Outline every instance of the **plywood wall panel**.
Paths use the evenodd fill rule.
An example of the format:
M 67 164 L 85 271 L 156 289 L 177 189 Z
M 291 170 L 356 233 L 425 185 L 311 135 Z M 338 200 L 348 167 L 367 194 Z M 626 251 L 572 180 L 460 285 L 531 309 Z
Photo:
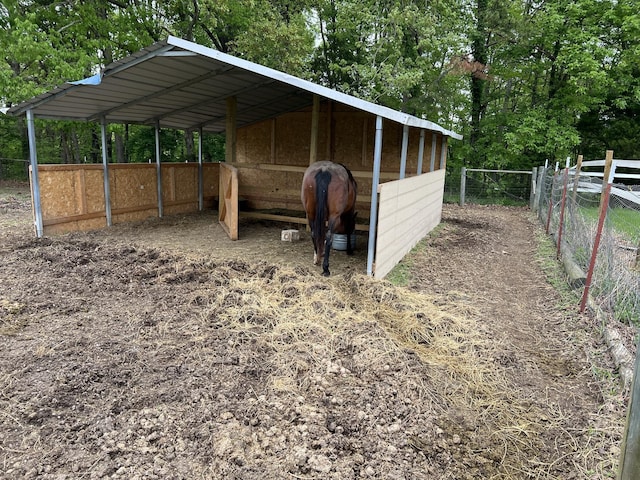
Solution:
M 46 235 L 81 230 L 91 230 L 106 227 L 106 218 L 104 194 L 103 167 L 97 164 L 82 164 L 78 165 L 39 165 L 39 174 L 44 231 Z M 141 220 L 158 214 L 157 203 L 156 164 L 110 164 L 109 168 L 112 220 L 113 224 Z M 198 164 L 166 163 L 162 165 L 163 185 L 163 197 L 166 215 L 198 211 Z M 204 208 L 212 208 L 218 194 L 219 164 L 203 164 Z
M 157 185 L 156 168 L 155 164 L 132 164 L 128 165 L 109 165 L 111 184 L 111 202 L 112 210 L 131 208 L 143 206 L 157 205 Z
M 275 121 L 277 127 L 277 119 L 260 122 L 237 130 L 237 142 L 236 161 L 239 163 L 272 163 L 272 131 Z

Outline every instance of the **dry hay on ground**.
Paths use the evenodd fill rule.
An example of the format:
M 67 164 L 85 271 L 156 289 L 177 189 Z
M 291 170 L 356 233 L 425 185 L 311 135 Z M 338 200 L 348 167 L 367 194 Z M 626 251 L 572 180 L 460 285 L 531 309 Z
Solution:
M 77 241 L 72 238 L 49 241 L 29 241 L 13 250 L 11 265 L 29 270 L 34 283 L 20 292 L 21 285 L 12 285 L 3 294 L 0 319 L 8 354 L 2 359 L 2 434 L 4 467 L 8 478 L 33 478 L 40 475 L 134 478 L 153 471 L 158 478 L 191 478 L 202 475 L 213 478 L 354 478 L 364 474 L 379 478 L 475 478 L 496 475 L 504 461 L 536 426 L 520 425 L 503 405 L 511 397 L 507 386 L 501 383 L 493 366 L 477 354 L 492 347 L 478 336 L 467 304 L 458 297 L 437 305 L 428 297 L 353 273 L 328 281 L 305 269 L 288 269 L 265 263 L 249 264 L 238 261 L 189 260 L 152 250 Z
M 509 210 L 486 211 L 449 211 L 450 221 L 416 258 L 412 290 L 372 280 L 346 267 L 328 281 L 306 267 L 287 263 L 232 260 L 193 254 L 188 258 L 161 248 L 137 247 L 117 229 L 94 235 L 76 234 L 38 241 L 19 235 L 2 235 L 1 245 L 0 333 L 4 348 L 0 361 L 0 467 L 6 478 L 225 478 L 251 479 L 310 478 L 458 479 L 475 478 L 608 478 L 618 442 L 620 417 L 610 397 L 591 407 L 597 392 L 571 410 L 549 394 L 566 388 L 568 400 L 592 387 L 606 389 L 605 381 L 581 386 L 586 375 L 575 371 L 582 351 L 567 352 L 567 368 L 546 370 L 545 363 L 558 344 L 570 345 L 583 326 L 539 303 L 539 296 L 521 297 L 513 315 L 513 292 L 504 300 L 494 278 L 521 279 L 512 273 L 523 261 L 512 247 L 494 253 L 497 244 L 522 237 L 501 228 L 523 228 Z M 526 314 L 533 315 L 525 329 L 541 341 L 522 345 L 518 336 L 503 338 L 486 327 L 516 332 Z M 136 236 L 163 236 L 155 222 L 149 231 L 136 230 Z M 495 277 L 480 257 L 488 245 Z M 564 327 L 551 346 L 547 337 L 556 324 Z M 471 269 L 475 291 L 465 291 Z M 448 255 L 452 242 L 458 247 L 455 259 Z M 176 230 L 183 242 L 187 224 Z M 165 237 L 157 239 L 169 245 L 180 243 Z M 526 282 L 532 282 L 531 268 L 527 268 Z

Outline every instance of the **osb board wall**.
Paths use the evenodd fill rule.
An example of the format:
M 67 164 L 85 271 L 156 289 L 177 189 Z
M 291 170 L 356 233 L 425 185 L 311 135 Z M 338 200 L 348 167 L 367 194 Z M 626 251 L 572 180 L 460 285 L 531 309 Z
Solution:
M 276 118 L 237 129 L 237 164 L 260 164 L 264 163 L 305 166 L 309 164 L 311 133 L 311 108 L 302 111 L 286 113 Z M 375 132 L 375 116 L 340 104 L 326 102 L 322 102 L 319 116 L 317 160 L 330 160 L 343 163 L 353 170 L 370 170 L 373 163 Z M 402 125 L 389 121 L 383 121 L 383 143 L 381 172 L 399 172 L 403 130 Z M 410 128 L 407 158 L 407 175 L 415 175 L 417 171 L 420 130 L 415 128 Z M 423 172 L 429 171 L 432 145 L 432 135 L 436 135 L 436 169 L 439 168 L 442 136 L 434 132 L 425 131 L 423 163 Z
M 275 163 L 272 153 L 273 144 L 272 137 L 272 133 L 276 119 L 273 119 L 255 124 L 245 128 L 241 128 L 237 130 L 236 149 L 236 161 L 239 163 Z
M 92 164 L 78 165 L 42 165 L 38 166 L 42 215 L 45 235 L 80 230 L 88 230 L 106 227 L 106 216 L 104 194 L 103 169 L 102 165 Z M 156 164 L 109 164 L 109 170 L 112 223 L 117 223 L 139 220 L 158 214 L 156 172 Z M 198 164 L 193 163 L 187 164 L 162 163 L 163 209 L 165 215 L 198 210 Z M 206 208 L 211 208 L 218 193 L 218 164 L 203 164 L 204 203 Z
M 113 165 L 109 164 L 111 212 L 113 224 L 140 220 L 157 214 L 156 164 L 121 164 Z
M 384 184 L 380 186 L 380 198 L 375 260 L 375 277 L 382 278 L 428 233 L 440 223 L 442 210 L 442 199 L 444 191 L 445 169 Z
M 45 233 L 53 233 L 77 230 L 79 225 L 89 225 L 89 228 L 100 228 L 106 225 L 106 220 L 104 216 L 104 195 L 102 169 L 101 165 L 51 165 L 49 166 L 39 166 L 38 171 L 39 177 L 41 205 L 44 229 Z M 63 224 L 60 220 L 65 218 L 69 220 Z
M 238 129 L 237 142 L 237 160 L 235 166 L 239 168 L 239 183 L 240 195 L 252 209 L 302 210 L 299 194 L 303 171 L 309 163 L 311 136 L 311 108 L 302 111 L 286 113 L 276 118 Z M 358 210 L 361 219 L 369 214 L 375 134 L 375 116 L 340 104 L 322 102 L 319 115 L 317 160 L 330 159 L 348 166 L 353 172 L 358 184 Z M 381 182 L 399 179 L 403 126 L 390 121 L 384 121 L 381 173 Z M 436 138 L 435 170 L 440 169 L 443 136 L 430 131 L 425 131 L 422 173 L 430 171 L 433 134 Z M 417 175 L 420 130 L 410 127 L 405 176 Z

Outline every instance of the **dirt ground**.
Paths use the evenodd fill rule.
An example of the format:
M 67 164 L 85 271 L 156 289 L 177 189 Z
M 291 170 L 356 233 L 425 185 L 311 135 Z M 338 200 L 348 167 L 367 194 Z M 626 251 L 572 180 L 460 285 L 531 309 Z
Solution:
M 615 479 L 627 399 L 593 320 L 576 314 L 576 300 L 563 286 L 553 250 L 526 209 L 445 205 L 442 225 L 418 246 L 393 274 L 396 285 L 366 277 L 366 237 L 358 237 L 359 252 L 353 257 L 335 251 L 331 257 L 332 276 L 326 280 L 311 263 L 312 247 L 305 231 L 301 242 L 280 242 L 280 230 L 287 226 L 243 221 L 238 242 L 230 242 L 213 220 L 213 213 L 178 216 L 91 232 L 35 239 L 32 232 L 28 191 L 22 185 L 0 185 L 0 478 L 237 479 Z

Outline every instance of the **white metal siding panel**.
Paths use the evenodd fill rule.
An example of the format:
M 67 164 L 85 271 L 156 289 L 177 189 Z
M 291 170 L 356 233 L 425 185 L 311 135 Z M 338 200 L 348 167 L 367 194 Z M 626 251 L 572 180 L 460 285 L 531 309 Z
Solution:
M 439 224 L 441 217 L 444 188 L 445 170 L 443 169 L 417 176 L 385 183 L 380 185 L 379 213 L 374 276 L 381 279 L 388 274 L 391 270 L 423 237 Z

